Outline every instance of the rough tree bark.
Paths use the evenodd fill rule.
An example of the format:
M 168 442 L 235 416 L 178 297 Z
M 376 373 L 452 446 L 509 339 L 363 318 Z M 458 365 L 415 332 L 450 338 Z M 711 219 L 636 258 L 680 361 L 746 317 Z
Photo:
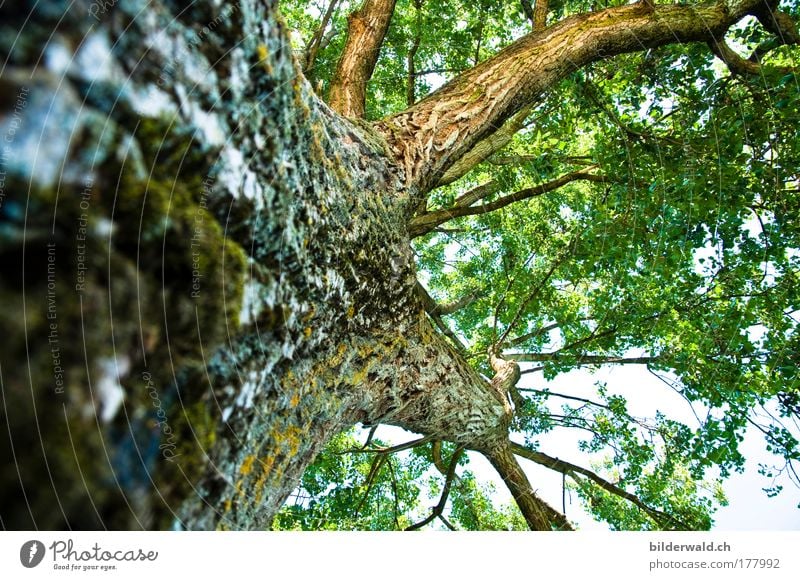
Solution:
M 266 528 L 314 456 L 333 434 L 355 423 L 388 423 L 485 453 L 506 479 L 532 529 L 568 528 L 565 518 L 535 496 L 508 443 L 509 392 L 520 375 L 515 363 L 493 356 L 496 378 L 486 382 L 431 324 L 419 295 L 409 237 L 420 202 L 453 166 L 571 71 L 595 60 L 666 43 L 721 39 L 728 26 L 763 7 L 760 0 L 685 6 L 630 5 L 573 17 L 522 38 L 401 113 L 371 124 L 345 119 L 363 116 L 365 89 L 395 2 L 370 0 L 350 18 L 349 36 L 331 96 L 332 109 L 316 97 L 294 61 L 274 0 L 247 0 L 234 4 L 131 0 L 101 4 L 76 0 L 65 14 L 58 3 L 28 2 L 26 11 L 2 6 L 2 89 L 2 129 L 15 133 L 4 161 L 4 188 L 0 201 L 0 293 L 7 346 L 0 354 L 4 417 L 10 437 L 1 450 L 7 468 L 0 492 L 9 500 L 2 514 L 4 527 L 107 527 Z M 25 42 L 15 42 L 7 30 L 19 30 Z

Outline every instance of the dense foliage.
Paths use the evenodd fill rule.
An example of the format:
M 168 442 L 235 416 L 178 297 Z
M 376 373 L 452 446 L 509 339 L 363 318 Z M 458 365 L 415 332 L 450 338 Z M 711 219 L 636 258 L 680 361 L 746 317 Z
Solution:
M 702 481 L 743 469 L 744 459 L 738 448 L 747 428 L 761 430 L 778 466 L 762 468 L 769 477 L 781 473 L 798 485 L 799 358 L 800 140 L 797 135 L 800 107 L 795 48 L 765 45 L 769 35 L 754 18 L 730 31 L 727 41 L 740 55 L 763 54 L 759 75 L 734 75 L 705 45 L 679 45 L 608 59 L 573 74 L 533 109 L 510 144 L 456 182 L 434 191 L 428 209 L 448 208 L 462 194 L 487 183 L 493 192 L 483 204 L 579 170 L 606 177 L 603 183 L 578 181 L 490 212 L 453 219 L 414 241 L 420 280 L 441 304 L 472 295 L 474 299 L 444 319 L 481 372 L 491 376 L 484 353 L 498 343 L 530 373 L 541 373 L 546 380 L 580 367 L 635 363 L 658 377 L 688 402 L 698 421 L 688 424 L 661 413 L 646 418 L 631 416 L 626 399 L 601 382 L 591 400 L 519 384 L 525 400 L 515 417 L 516 439 L 535 451 L 543 434 L 568 427 L 582 432 L 580 446 L 598 474 L 691 528 L 710 528 L 714 509 L 724 498 L 719 487 Z M 372 120 L 397 111 L 530 30 L 522 1 L 399 0 L 368 91 L 367 117 Z M 434 469 L 430 441 L 400 455 L 345 452 L 362 446 L 349 435 L 338 438 L 305 475 L 299 494 L 279 519 L 278 527 L 399 529 L 425 517 L 425 493 L 437 497 L 444 477 Z M 316 34 L 320 47 L 307 73 L 324 97 L 344 42 L 351 2 L 333 0 L 330 22 L 322 21 L 330 3 L 285 1 L 283 7 L 301 61 Z M 524 528 L 513 508 L 499 510 L 467 467 L 460 467 L 441 525 L 470 529 Z M 649 529 L 660 524 L 633 504 L 574 472 L 567 473 L 592 515 L 619 529 Z M 552 1 L 548 22 L 598 7 L 592 1 Z M 793 0 L 781 6 L 796 17 L 799 5 Z M 768 494 L 781 491 L 765 479 Z

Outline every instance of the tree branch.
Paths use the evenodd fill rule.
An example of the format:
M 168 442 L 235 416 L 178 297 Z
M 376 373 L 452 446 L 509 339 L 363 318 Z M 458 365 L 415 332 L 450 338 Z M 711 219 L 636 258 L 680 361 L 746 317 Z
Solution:
M 548 0 L 536 0 L 533 11 L 532 28 L 534 32 L 542 32 L 546 27 L 546 19 L 549 11 Z
M 407 89 L 406 100 L 407 106 L 413 105 L 416 100 L 415 90 L 415 86 L 417 74 L 415 67 L 415 57 L 421 43 L 422 37 L 422 7 L 424 0 L 414 0 L 416 16 L 416 32 L 407 56 Z
M 501 189 L 501 185 L 499 181 L 495 180 L 491 180 L 475 187 L 456 198 L 453 204 L 456 207 L 468 207 L 481 200 L 497 192 Z
M 370 448 L 364 447 L 342 451 L 338 454 L 357 453 L 374 453 L 382 455 L 388 455 L 417 447 L 434 439 L 432 435 L 421 437 L 421 438 L 386 448 Z
M 520 368 L 516 361 L 508 359 L 501 355 L 493 348 L 489 353 L 490 364 L 495 374 L 491 382 L 493 388 L 504 397 L 509 397 L 517 409 L 524 403 L 519 393 L 516 389 L 516 385 L 521 377 Z
M 708 45 L 714 55 L 724 63 L 733 74 L 744 76 L 760 74 L 761 64 L 745 59 L 737 54 L 723 39 L 715 41 L 709 41 Z
M 773 33 L 782 44 L 800 44 L 800 34 L 794 21 L 791 16 L 786 13 L 775 10 L 767 4 L 761 4 L 753 12 L 765 29 Z
M 664 529 L 677 530 L 686 530 L 691 528 L 671 515 L 646 505 L 635 495 L 617 486 L 587 469 L 530 449 L 512 441 L 510 446 L 513 453 L 558 472 L 576 479 L 576 475 L 584 476 L 606 491 L 625 499 L 643 511 Z
M 479 143 L 494 133 L 509 119 L 525 107 L 538 102 L 543 94 L 572 72 L 592 62 L 616 55 L 675 43 L 702 42 L 722 38 L 730 26 L 762 6 L 763 0 L 740 0 L 732 3 L 716 2 L 692 6 L 637 3 L 569 17 L 541 32 L 530 33 L 452 80 L 435 92 L 406 110 L 376 123 L 375 127 L 385 138 L 402 171 L 407 185 L 415 185 L 420 196 L 438 184 L 450 169 Z
M 357 518 L 360 513 L 361 509 L 367 501 L 368 497 L 371 492 L 377 477 L 383 466 L 386 462 L 389 456 L 381 454 L 374 457 L 370 470 L 365 482 L 366 489 L 360 501 L 355 510 L 355 517 Z
M 417 523 L 407 527 L 405 531 L 411 531 L 419 529 L 423 527 L 435 519 L 443 514 L 455 475 L 455 471 L 459 460 L 464 450 L 464 446 L 459 446 L 455 451 L 451 459 L 445 478 L 444 486 L 439 501 L 429 516 Z
M 409 234 L 412 238 L 421 236 L 429 232 L 439 225 L 455 218 L 473 215 L 479 215 L 491 212 L 516 202 L 536 197 L 555 190 L 569 183 L 580 180 L 602 183 L 610 181 L 607 177 L 582 171 L 577 171 L 562 176 L 550 182 L 521 190 L 515 193 L 504 196 L 492 202 L 476 206 L 456 205 L 450 208 L 426 213 L 413 218 L 409 224 Z M 481 192 L 487 195 L 491 192 L 488 187 Z
M 456 302 L 444 305 L 439 305 L 430 295 L 421 283 L 417 280 L 416 290 L 419 297 L 426 312 L 437 327 L 442 333 L 450 339 L 454 346 L 462 356 L 466 353 L 466 348 L 458 337 L 442 319 L 441 315 L 450 314 L 465 306 L 478 297 L 473 294 L 467 296 Z
M 482 452 L 504 480 L 513 496 L 530 529 L 536 531 L 569 530 L 573 529 L 566 517 L 537 496 L 511 449 L 511 445 L 507 444 L 496 448 Z
M 524 334 L 507 341 L 507 345 L 511 347 L 517 346 L 533 338 L 535 338 L 543 334 L 560 327 L 563 323 L 555 322 L 539 328 L 529 333 Z M 591 318 L 580 318 L 577 320 L 582 321 L 591 320 Z
M 491 165 L 518 165 L 537 161 L 542 159 L 543 155 L 508 155 L 506 156 L 495 156 L 487 160 Z M 548 155 L 546 159 L 566 163 L 588 166 L 594 166 L 597 164 L 588 156 L 569 156 L 561 157 Z
M 331 83 L 329 103 L 334 110 L 346 117 L 362 118 L 365 112 L 366 94 L 366 86 L 373 73 L 395 6 L 396 0 L 364 0 L 363 6 L 348 16 L 348 25 L 347 38 L 343 52 Z
M 307 46 L 305 55 L 304 72 L 307 78 L 311 78 L 317 54 L 322 45 L 324 34 L 333 15 L 339 0 L 331 0 L 319 26 L 312 37 Z
M 644 132 L 630 126 L 624 122 L 613 108 L 603 103 L 598 93 L 598 89 L 590 82 L 583 82 L 581 86 L 582 91 L 605 116 L 625 134 L 627 140 L 659 140 L 674 145 L 681 145 L 681 142 L 668 136 Z
M 581 366 L 609 364 L 652 364 L 660 361 L 661 357 L 642 356 L 644 357 L 628 357 L 580 354 L 575 357 L 574 364 Z M 506 358 L 519 362 L 542 362 L 563 360 L 567 358 L 557 352 L 552 353 L 524 353 L 504 354 Z
M 530 21 L 532 27 L 535 26 L 534 12 L 533 7 L 531 0 L 521 0 L 521 4 L 525 15 Z
M 424 307 L 427 313 L 434 316 L 447 315 L 451 314 L 467 306 L 473 302 L 479 297 L 479 293 L 476 291 L 471 292 L 456 300 L 445 304 L 439 304 L 431 297 L 429 293 L 420 282 L 417 282 L 417 291 L 422 301 Z
M 433 460 L 434 465 L 439 472 L 443 475 L 447 475 L 448 467 L 444 462 L 441 454 L 442 442 L 441 440 L 433 440 L 431 448 L 431 452 Z

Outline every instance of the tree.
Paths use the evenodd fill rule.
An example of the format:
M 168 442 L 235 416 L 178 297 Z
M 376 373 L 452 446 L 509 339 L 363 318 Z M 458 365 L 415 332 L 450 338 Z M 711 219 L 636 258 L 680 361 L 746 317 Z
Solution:
M 710 525 L 710 504 L 696 484 L 712 466 L 725 475 L 744 462 L 736 446 L 748 424 L 759 428 L 794 479 L 798 448 L 791 423 L 797 419 L 798 93 L 792 61 L 797 5 L 758 0 L 683 4 L 637 3 L 599 8 L 580 1 L 462 4 L 456 0 L 333 2 L 318 6 L 318 20 L 299 3 L 285 2 L 288 25 L 272 0 L 232 2 L 82 2 L 0 7 L 5 151 L 0 213 L 2 321 L 7 343 L 0 356 L 5 423 L 2 525 L 9 527 L 102 527 L 268 528 L 300 480 L 323 512 L 290 507 L 309 523 L 333 516 L 347 526 L 418 527 L 440 518 L 449 499 L 461 527 L 516 527 L 520 520 L 513 512 L 496 513 L 460 466 L 466 449 L 484 454 L 504 478 L 529 529 L 570 529 L 565 516 L 537 496 L 517 458 L 534 461 L 573 479 L 595 510 L 615 527 L 702 528 Z M 579 366 L 642 364 L 708 415 L 691 427 L 663 415 L 646 420 L 630 415 L 625 400 L 601 387 L 595 400 L 517 388 L 522 371 L 554 375 Z M 397 511 L 389 521 L 341 509 L 355 497 L 344 487 L 322 504 L 316 497 L 359 466 L 311 464 L 328 442 L 357 423 L 395 425 L 419 434 L 414 458 L 400 462 L 378 446 L 365 485 L 392 491 Z M 608 451 L 606 474 L 561 460 L 537 448 L 537 434 L 561 427 L 587 431 L 586 452 Z M 415 503 L 408 476 L 434 463 L 444 472 L 441 502 L 419 522 L 399 512 Z M 435 79 L 431 71 L 450 80 L 420 99 Z M 547 404 L 565 401 L 562 414 Z

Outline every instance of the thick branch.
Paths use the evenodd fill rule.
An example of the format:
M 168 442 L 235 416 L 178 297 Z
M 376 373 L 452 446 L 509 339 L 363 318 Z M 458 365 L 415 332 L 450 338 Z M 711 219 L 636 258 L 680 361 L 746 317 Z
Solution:
M 609 182 L 605 176 L 593 174 L 583 171 L 577 171 L 562 176 L 552 181 L 516 192 L 502 197 L 492 202 L 476 206 L 457 205 L 450 208 L 431 212 L 415 217 L 409 224 L 409 233 L 411 237 L 417 237 L 426 234 L 439 225 L 455 218 L 473 215 L 479 215 L 495 211 L 516 202 L 536 197 L 555 190 L 571 182 L 583 180 L 602 183 Z
M 363 117 L 365 112 L 366 86 L 373 73 L 395 6 L 396 0 L 365 0 L 363 6 L 348 17 L 348 30 L 346 43 L 331 84 L 329 103 L 334 110 L 347 117 Z
M 732 3 L 716 2 L 696 6 L 632 4 L 567 18 L 542 32 L 531 33 L 446 84 L 437 91 L 405 111 L 377 123 L 376 127 L 385 137 L 404 173 L 405 183 L 417 185 L 422 194 L 441 182 L 449 169 L 520 110 L 536 102 L 548 90 L 572 72 L 590 63 L 616 55 L 670 44 L 721 39 L 730 26 L 762 5 L 763 0 L 741 0 Z
M 523 457 L 543 466 L 574 478 L 578 475 L 584 476 L 606 491 L 625 499 L 643 511 L 649 516 L 660 526 L 665 529 L 689 529 L 686 525 L 670 515 L 647 505 L 635 495 L 606 480 L 590 470 L 530 449 L 511 441 L 510 446 L 514 454 Z
M 568 530 L 573 529 L 564 515 L 560 513 L 537 496 L 511 449 L 509 444 L 491 450 L 482 452 L 501 476 L 507 485 L 531 530 L 537 531 Z
M 500 355 L 496 350 L 490 350 L 489 354 L 490 364 L 495 373 L 491 383 L 493 388 L 498 391 L 501 395 L 506 396 L 510 399 L 514 406 L 515 410 L 519 410 L 524 403 L 524 399 L 520 393 L 516 386 L 520 379 L 521 375 L 520 368 L 517 362 Z

